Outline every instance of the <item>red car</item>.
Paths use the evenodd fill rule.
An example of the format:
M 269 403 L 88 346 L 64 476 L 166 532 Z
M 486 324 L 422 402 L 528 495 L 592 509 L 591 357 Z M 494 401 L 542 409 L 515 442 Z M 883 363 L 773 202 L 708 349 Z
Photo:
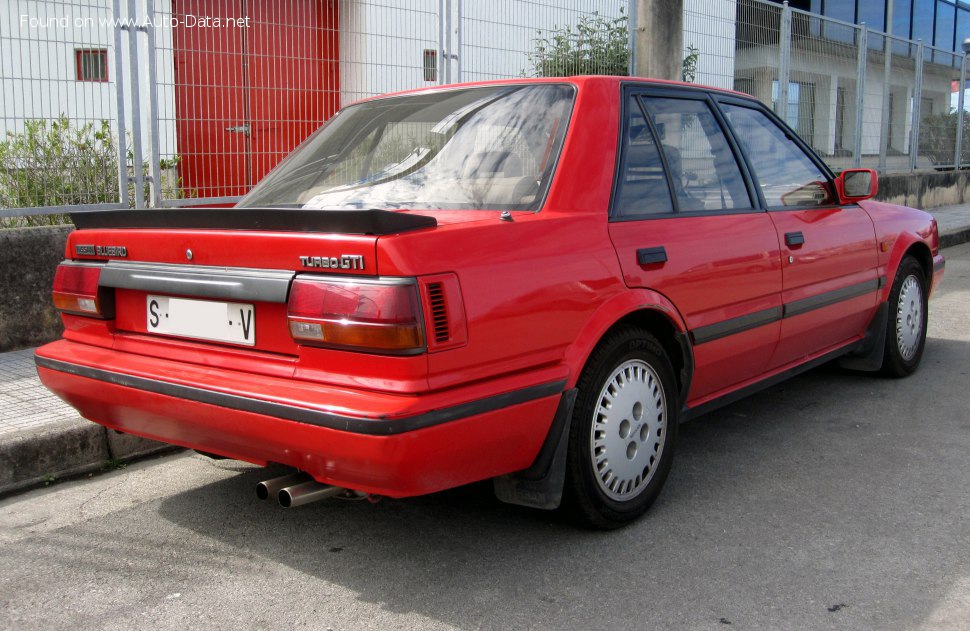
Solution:
M 928 297 L 944 274 L 936 224 L 926 212 L 873 201 L 877 174 L 860 168 L 836 174 L 760 102 L 742 94 L 681 84 L 613 77 L 575 77 L 447 86 L 372 99 L 344 108 L 272 172 L 234 208 L 79 213 L 54 285 L 54 302 L 63 315 L 65 337 L 36 351 L 41 381 L 88 418 L 111 428 L 254 464 L 282 463 L 303 472 L 262 483 L 260 492 L 290 506 L 330 495 L 415 496 L 490 478 L 503 501 L 544 508 L 563 506 L 591 526 L 610 528 L 631 521 L 655 500 L 671 468 L 678 423 L 837 357 L 849 366 L 902 377 L 917 369 L 924 348 Z

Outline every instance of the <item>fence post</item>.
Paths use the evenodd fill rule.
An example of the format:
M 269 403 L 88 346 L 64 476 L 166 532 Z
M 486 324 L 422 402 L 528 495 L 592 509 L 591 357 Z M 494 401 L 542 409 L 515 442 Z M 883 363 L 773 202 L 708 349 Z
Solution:
M 637 49 L 636 44 L 637 18 L 637 6 L 638 0 L 628 0 L 628 43 L 629 53 L 628 76 L 636 76 Z
M 456 29 L 456 53 L 454 56 L 456 68 L 456 82 L 461 84 L 462 78 L 462 32 L 463 28 L 462 17 L 463 12 L 462 10 L 463 4 L 462 0 L 455 0 L 457 8 L 456 13 L 457 28 Z
M 788 97 L 790 77 L 791 45 L 791 8 L 787 0 L 784 1 L 782 8 L 779 35 L 779 57 L 778 90 L 775 112 L 783 121 L 788 122 Z
M 887 34 L 883 36 L 884 42 L 883 50 L 884 58 L 882 104 L 881 112 L 879 157 L 878 168 L 881 173 L 885 173 L 887 166 L 887 155 L 891 142 L 889 135 L 891 124 L 890 120 L 891 78 L 892 38 Z
M 438 5 L 438 23 L 439 27 L 438 38 L 438 75 L 437 77 L 439 85 L 448 83 L 445 79 L 445 71 L 447 67 L 447 63 L 445 45 L 445 33 L 446 29 L 445 20 L 445 4 L 446 0 L 439 0 Z
M 150 206 L 157 208 L 162 206 L 162 177 L 160 163 L 160 141 L 158 107 L 158 93 L 156 44 L 154 23 L 155 17 L 155 11 L 154 0 L 146 0 L 146 22 L 144 27 L 147 37 L 148 58 L 147 62 L 148 70 L 149 100 L 149 128 L 150 162 L 151 173 L 150 188 L 151 193 Z
M 917 42 L 917 57 L 915 65 L 915 82 L 913 94 L 913 102 L 911 126 L 910 159 L 910 170 L 915 171 L 917 167 L 919 140 L 919 129 L 921 114 L 922 82 L 924 50 L 924 42 L 920 38 Z
M 967 55 L 965 52 L 961 59 L 960 83 L 958 99 L 958 111 L 954 161 L 955 169 L 959 170 L 962 166 L 962 154 L 965 96 L 965 89 L 967 77 Z
M 127 201 L 129 178 L 127 168 L 127 132 L 125 124 L 125 87 L 122 52 L 122 30 L 128 27 L 121 24 L 121 9 L 120 0 L 113 0 L 113 16 L 115 20 L 114 31 L 114 55 L 116 99 L 118 131 L 117 151 L 118 155 L 118 176 L 119 204 L 127 206 Z
M 131 81 L 132 131 L 133 172 L 135 185 L 134 198 L 134 205 L 136 209 L 144 209 L 144 180 L 141 130 L 140 83 L 138 73 L 138 47 L 137 28 L 133 25 L 137 18 L 136 0 L 128 0 L 128 22 L 131 27 L 128 34 L 130 75 Z
M 862 23 L 859 27 L 858 34 L 856 93 L 856 106 L 854 132 L 853 165 L 858 169 L 861 165 L 864 98 L 866 79 L 867 49 L 868 30 L 866 24 Z

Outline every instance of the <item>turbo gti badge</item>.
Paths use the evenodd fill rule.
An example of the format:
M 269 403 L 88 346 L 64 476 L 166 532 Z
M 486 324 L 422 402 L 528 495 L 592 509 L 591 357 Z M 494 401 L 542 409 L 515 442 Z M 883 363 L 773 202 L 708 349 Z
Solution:
M 337 257 L 317 256 L 300 256 L 299 258 L 301 263 L 304 267 L 315 268 L 353 270 L 364 270 L 365 264 L 363 255 L 345 255 Z

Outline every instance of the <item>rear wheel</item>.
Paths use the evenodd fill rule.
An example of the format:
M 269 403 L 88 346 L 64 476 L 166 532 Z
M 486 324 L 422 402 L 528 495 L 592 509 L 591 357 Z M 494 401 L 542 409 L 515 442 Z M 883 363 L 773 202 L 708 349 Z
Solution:
M 920 362 L 925 345 L 928 312 L 926 278 L 923 269 L 913 257 L 907 255 L 900 264 L 890 294 L 888 327 L 882 372 L 890 376 L 903 377 L 915 371 Z
M 679 406 L 671 363 L 657 339 L 639 328 L 625 327 L 609 335 L 593 353 L 578 383 L 579 389 L 570 435 L 565 504 L 579 521 L 589 526 L 607 529 L 619 527 L 642 515 L 657 497 L 666 479 L 672 462 L 677 432 Z

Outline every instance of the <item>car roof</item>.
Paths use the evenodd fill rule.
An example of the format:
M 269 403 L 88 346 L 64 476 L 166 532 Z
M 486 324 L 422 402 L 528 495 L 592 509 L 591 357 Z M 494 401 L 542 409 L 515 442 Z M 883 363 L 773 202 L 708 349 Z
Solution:
M 569 83 L 581 88 L 586 84 L 599 83 L 612 83 L 617 84 L 634 83 L 649 86 L 681 88 L 705 91 L 749 99 L 755 99 L 751 95 L 733 90 L 699 84 L 668 80 L 627 76 L 603 75 L 576 75 L 565 77 L 549 77 L 515 78 L 438 85 L 382 94 L 361 99 L 347 104 L 347 106 L 355 104 L 384 98 L 415 94 L 430 93 L 472 87 L 479 87 L 509 85 L 531 85 Z

